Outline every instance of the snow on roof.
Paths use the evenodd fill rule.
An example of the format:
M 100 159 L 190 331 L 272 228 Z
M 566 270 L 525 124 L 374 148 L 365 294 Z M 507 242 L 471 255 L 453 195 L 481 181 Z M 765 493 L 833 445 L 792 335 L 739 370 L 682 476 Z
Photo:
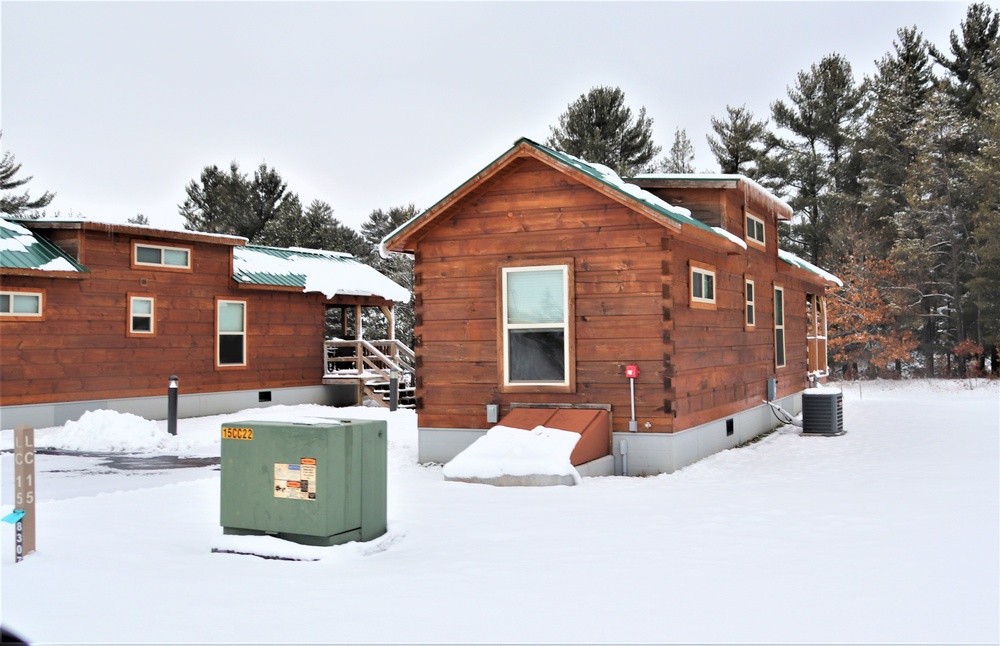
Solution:
M 745 183 L 757 191 L 785 207 L 788 211 L 793 212 L 792 208 L 789 204 L 753 179 L 741 174 L 709 173 L 643 173 L 630 178 L 637 180 L 698 181 L 736 181 Z
M 561 162 L 574 168 L 639 202 L 671 220 L 684 225 L 691 225 L 707 231 L 719 232 L 693 217 L 689 209 L 671 204 L 646 190 L 624 180 L 612 169 L 602 164 L 589 162 L 564 152 L 547 147 L 523 137 L 516 141 L 513 147 L 488 165 L 464 184 L 478 177 L 488 168 L 523 143 Z M 445 201 L 463 187 L 459 187 L 433 206 L 402 224 L 384 237 L 379 244 L 379 252 L 382 257 L 388 257 L 389 252 L 386 246 L 387 241 L 401 233 Z
M 803 259 L 785 250 L 779 249 L 778 254 L 779 258 L 787 263 L 815 274 L 843 288 L 843 282 L 839 278 L 823 269 L 814 265 Z
M 330 299 L 338 295 L 376 296 L 399 302 L 408 302 L 411 297 L 410 292 L 373 268 L 358 261 L 351 255 L 342 253 L 298 248 L 288 249 L 249 245 L 243 247 L 234 247 L 234 279 L 242 284 L 300 287 L 306 292 L 320 292 Z
M 86 272 L 85 268 L 77 263 L 49 241 L 16 222 L 0 218 L 0 267 L 10 269 L 25 269 L 45 271 L 56 271 L 77 273 Z

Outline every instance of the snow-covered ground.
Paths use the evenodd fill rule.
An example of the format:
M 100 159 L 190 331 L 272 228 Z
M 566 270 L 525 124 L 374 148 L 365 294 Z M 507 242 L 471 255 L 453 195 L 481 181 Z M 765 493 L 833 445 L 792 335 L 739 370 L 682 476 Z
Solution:
M 316 415 L 385 418 L 389 421 L 388 534 L 368 543 L 310 549 L 269 538 L 249 537 L 320 561 L 282 561 L 210 552 L 224 538 L 219 523 L 219 471 L 214 466 L 168 470 L 118 470 L 94 456 L 38 456 L 38 551 L 15 565 L 12 526 L 3 524 L 2 622 L 22 636 L 38 643 L 475 643 L 488 642 L 567 643 L 747 643 L 997 643 L 1000 639 L 1000 390 L 997 383 L 889 382 L 844 385 L 846 436 L 801 438 L 789 426 L 747 447 L 720 453 L 673 474 L 647 478 L 584 478 L 580 486 L 509 488 L 444 481 L 441 467 L 416 465 L 416 419 L 412 412 L 364 408 L 278 407 L 218 417 L 180 420 L 178 438 L 166 438 L 134 419 L 124 440 L 115 415 L 96 415 L 75 425 L 37 431 L 36 443 L 84 450 L 125 448 L 151 455 L 218 456 L 222 421 Z M 12 508 L 12 455 L 2 454 L 3 514 Z M 0 448 L 11 449 L 12 431 L 0 433 Z

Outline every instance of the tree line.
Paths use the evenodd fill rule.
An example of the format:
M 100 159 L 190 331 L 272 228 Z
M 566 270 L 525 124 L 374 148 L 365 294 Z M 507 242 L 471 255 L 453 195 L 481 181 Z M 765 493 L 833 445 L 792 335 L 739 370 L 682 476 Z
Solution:
M 709 148 L 722 173 L 746 175 L 788 201 L 795 216 L 780 228 L 780 246 L 834 272 L 845 285 L 832 291 L 829 306 L 831 364 L 844 375 L 919 374 L 927 376 L 961 374 L 985 368 L 987 356 L 994 372 L 1000 371 L 1000 130 L 1000 14 L 985 3 L 971 4 L 944 52 L 926 40 L 916 26 L 901 28 L 871 77 L 856 79 L 849 61 L 835 52 L 799 72 L 783 97 L 770 103 L 770 114 L 760 119 L 743 105 L 727 105 L 723 115 L 710 117 Z M 306 208 L 276 170 L 263 163 L 249 175 L 234 161 L 225 169 L 210 165 L 186 186 L 186 198 L 178 208 L 189 230 L 244 236 L 254 244 L 307 247 L 348 252 L 412 289 L 412 260 L 399 256 L 383 260 L 376 249 L 383 236 L 420 212 L 414 205 L 374 210 L 358 232 L 338 221 L 328 203 L 314 199 Z M 625 178 L 642 172 L 694 173 L 694 148 L 684 128 L 677 128 L 667 153 L 653 140 L 653 121 L 642 107 L 634 114 L 618 87 L 595 87 L 570 104 L 550 129 L 547 145 L 592 162 L 604 164 Z M 52 201 L 51 192 L 33 200 L 27 193 L 12 194 L 29 180 L 15 178 L 21 166 L 6 152 L 0 165 L 1 212 L 29 216 Z M 399 338 L 412 341 L 413 305 L 397 306 Z M 129 220 L 145 225 L 145 215 Z
M 727 105 L 722 116 L 712 118 L 708 145 L 722 172 L 747 175 L 789 202 L 795 212 L 792 221 L 780 227 L 780 246 L 834 272 L 846 283 L 833 291 L 829 305 L 831 355 L 836 368 L 845 375 L 918 374 L 930 376 L 966 373 L 989 365 L 997 374 L 1000 326 L 1000 14 L 982 2 L 970 5 L 958 29 L 951 32 L 947 52 L 928 42 L 917 27 L 902 27 L 872 76 L 856 80 L 849 60 L 834 52 L 798 73 L 786 96 L 771 103 L 769 116 L 760 119 L 744 106 Z M 598 87 L 579 97 L 552 127 L 547 144 L 585 159 L 605 164 L 624 176 L 645 172 L 694 172 L 694 151 L 684 129 L 675 129 L 673 145 L 663 157 L 652 136 L 652 122 L 643 109 L 633 116 L 619 88 Z

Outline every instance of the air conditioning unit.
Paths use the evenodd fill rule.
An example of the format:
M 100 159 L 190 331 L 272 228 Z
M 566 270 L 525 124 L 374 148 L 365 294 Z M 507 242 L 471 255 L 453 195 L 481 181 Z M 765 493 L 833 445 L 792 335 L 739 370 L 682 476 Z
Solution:
M 802 396 L 802 433 L 806 435 L 824 435 L 828 436 L 841 435 L 845 433 L 843 426 L 843 404 L 842 393 L 838 391 L 822 389 L 810 389 L 817 392 L 805 391 Z

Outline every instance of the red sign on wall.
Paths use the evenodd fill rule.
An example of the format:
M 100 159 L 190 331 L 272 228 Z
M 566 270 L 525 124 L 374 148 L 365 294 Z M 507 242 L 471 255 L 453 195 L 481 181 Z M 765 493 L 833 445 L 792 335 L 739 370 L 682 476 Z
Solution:
M 631 364 L 626 366 L 625 372 L 627 378 L 634 379 L 639 376 L 639 369 L 637 365 Z

